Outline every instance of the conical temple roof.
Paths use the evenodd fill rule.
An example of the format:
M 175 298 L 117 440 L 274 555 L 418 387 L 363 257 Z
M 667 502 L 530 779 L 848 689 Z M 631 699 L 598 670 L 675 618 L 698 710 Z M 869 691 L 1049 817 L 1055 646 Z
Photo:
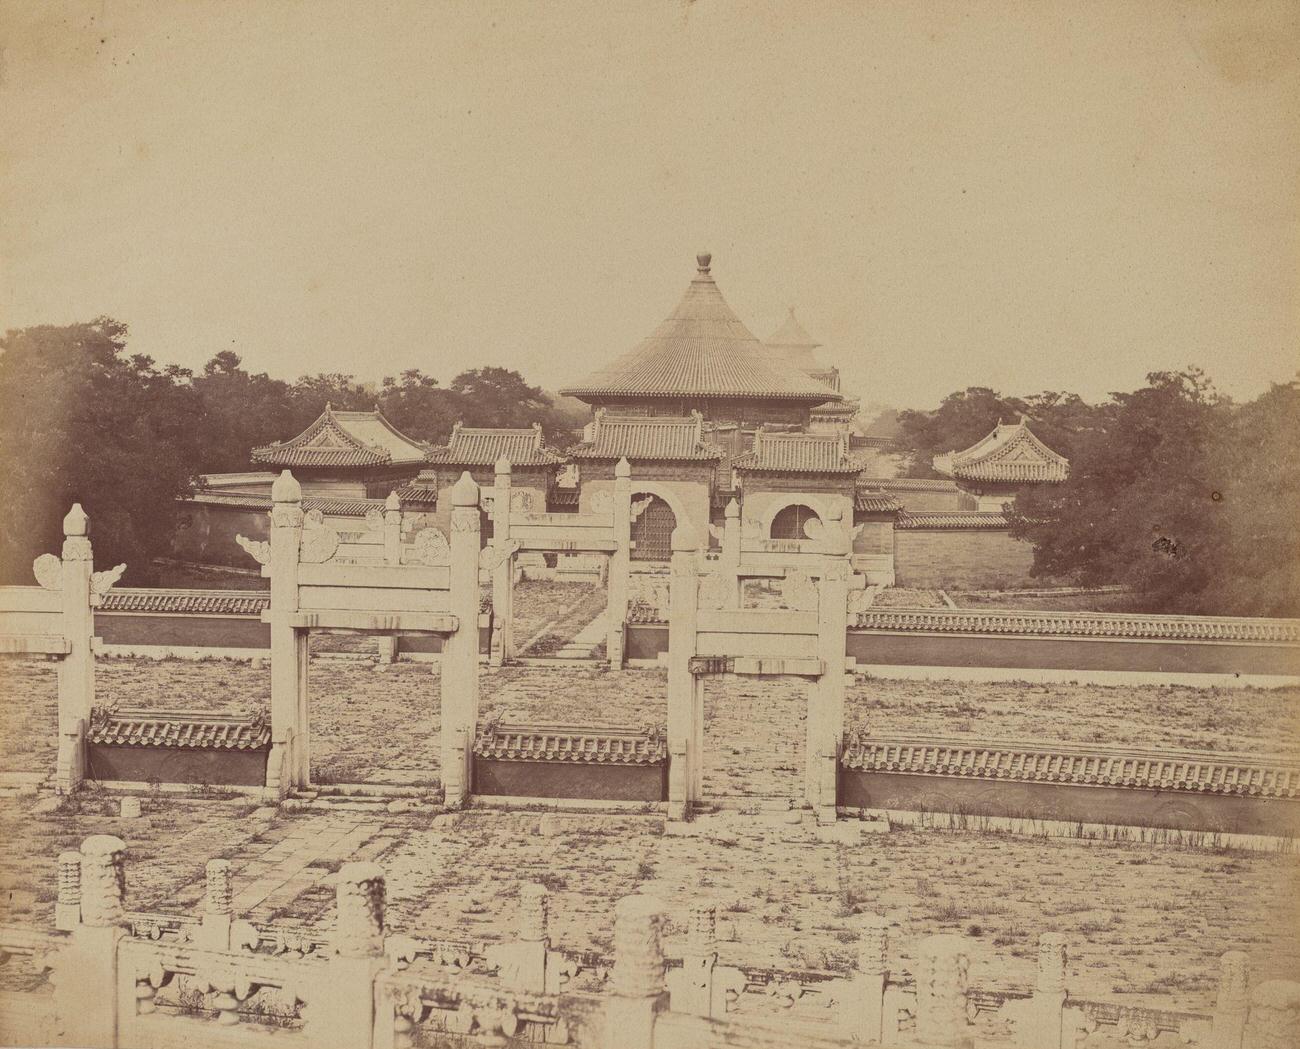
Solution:
M 795 316 L 794 307 L 789 307 L 788 316 L 780 328 L 765 340 L 765 345 L 777 356 L 803 371 L 812 373 L 823 369 L 816 358 L 814 352 L 821 344 L 811 337 Z
M 697 255 L 698 271 L 676 309 L 647 339 L 583 381 L 559 392 L 584 399 L 611 397 L 718 397 L 783 399 L 820 403 L 839 397 L 793 366 L 773 357 L 737 317 L 723 297 L 710 273 L 711 255 Z

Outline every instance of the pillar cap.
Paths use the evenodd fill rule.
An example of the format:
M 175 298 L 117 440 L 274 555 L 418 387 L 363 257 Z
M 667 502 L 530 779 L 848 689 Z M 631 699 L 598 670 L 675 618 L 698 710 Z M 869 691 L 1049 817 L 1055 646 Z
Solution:
M 694 529 L 682 523 L 674 529 L 671 538 L 671 549 L 674 553 L 679 552 L 694 552 L 699 550 L 700 546 L 699 541 Z
M 64 536 L 85 536 L 88 532 L 88 518 L 80 503 L 74 503 L 63 521 Z
M 450 489 L 451 505 L 458 507 L 470 507 L 477 506 L 479 502 L 479 488 L 468 471 L 463 471 L 461 476 Z
M 506 456 L 502 455 L 496 462 L 494 468 L 497 475 L 508 475 L 512 473 L 512 465 L 510 461 Z
M 615 466 L 615 474 L 616 478 L 626 478 L 631 476 L 631 466 L 629 461 L 626 457 L 622 457 Z
M 391 491 L 385 500 L 385 510 L 391 511 L 396 510 L 400 510 L 400 500 L 395 490 Z
M 88 837 L 82 843 L 80 851 L 83 856 L 104 856 L 124 851 L 126 847 L 124 840 L 112 835 L 101 834 Z
M 289 469 L 284 469 L 272 484 L 271 493 L 272 501 L 276 503 L 289 503 L 300 502 L 302 497 L 301 485 L 293 476 Z
M 740 517 L 740 507 L 738 502 L 733 496 L 726 505 L 725 510 L 725 515 L 727 518 Z

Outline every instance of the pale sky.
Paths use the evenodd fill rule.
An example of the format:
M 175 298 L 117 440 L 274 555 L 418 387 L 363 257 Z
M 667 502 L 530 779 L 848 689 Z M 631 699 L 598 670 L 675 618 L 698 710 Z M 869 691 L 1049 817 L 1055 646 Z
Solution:
M 866 402 L 922 407 L 965 385 L 991 385 L 1009 394 L 1068 388 L 1091 398 L 1139 385 L 1147 371 L 1199 363 L 1231 395 L 1248 398 L 1297 371 L 1300 154 L 1300 6 L 1290 2 L 766 2 L 356 2 L 249 0 L 68 3 L 0 1 L 0 251 L 0 329 L 112 315 L 132 326 L 131 349 L 194 368 L 227 347 L 274 376 L 341 370 L 368 381 L 416 365 L 445 382 L 465 367 L 500 363 L 553 390 L 636 344 L 674 307 L 705 249 L 724 295 L 758 337 L 777 328 L 790 304 Z

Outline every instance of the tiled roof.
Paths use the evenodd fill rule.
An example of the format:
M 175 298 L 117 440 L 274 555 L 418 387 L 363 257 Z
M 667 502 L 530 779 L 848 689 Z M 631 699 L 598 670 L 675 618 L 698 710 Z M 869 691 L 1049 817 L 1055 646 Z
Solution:
M 102 597 L 98 612 L 127 612 L 212 615 L 256 616 L 269 607 L 270 597 L 268 591 L 211 590 L 186 590 L 114 588 Z
M 701 416 L 697 413 L 687 417 L 636 416 L 613 416 L 599 409 L 584 433 L 584 441 L 569 453 L 575 459 L 617 459 L 625 457 L 629 460 L 720 460 L 724 454 L 723 450 L 704 441 Z
M 306 497 L 302 499 L 303 510 L 319 510 L 322 514 L 341 517 L 363 517 L 372 509 L 383 509 L 384 501 L 373 499 L 353 499 L 337 497 Z M 270 511 L 272 503 L 270 496 L 240 493 L 216 492 L 199 489 L 190 495 L 181 497 L 181 502 L 228 506 L 233 508 Z
M 481 758 L 520 761 L 549 761 L 602 764 L 643 765 L 664 764 L 667 760 L 667 746 L 662 734 L 653 730 L 637 731 L 614 728 L 571 726 L 509 725 L 489 722 L 479 730 L 474 743 L 474 756 Z
M 1146 751 L 975 741 L 956 742 L 922 737 L 911 739 L 873 739 L 857 736 L 849 739 L 841 761 L 844 768 L 894 773 L 939 775 L 994 780 L 1124 787 L 1223 795 L 1234 795 L 1286 799 L 1300 797 L 1300 766 L 1209 752 Z
M 580 492 L 579 488 L 571 488 L 553 487 L 547 491 L 547 502 L 549 506 L 560 507 L 575 507 L 579 506 Z
M 803 327 L 795 316 L 794 307 L 789 307 L 788 314 L 781 327 L 764 341 L 764 345 L 777 356 L 808 374 L 826 371 L 816 358 L 814 351 L 821 346 Z
M 438 483 L 436 472 L 429 470 L 422 470 L 412 482 L 395 489 L 402 506 L 410 504 L 428 509 L 436 508 L 437 503 Z
M 785 361 L 775 358 L 743 324 L 723 298 L 710 273 L 710 256 L 698 256 L 698 272 L 675 311 L 645 340 L 581 382 L 559 392 L 587 400 L 608 397 L 675 397 L 690 396 L 784 399 L 816 403 L 838 399 L 838 395 Z
M 198 714 L 164 711 L 138 710 L 104 711 L 93 711 L 88 737 L 90 743 L 104 745 L 155 746 L 194 749 L 250 750 L 269 746 L 271 735 L 269 719 L 215 714 Z
M 526 429 L 484 428 L 464 427 L 458 422 L 454 427 L 447 446 L 431 448 L 427 457 L 429 462 L 463 466 L 493 466 L 503 455 L 513 466 L 554 465 L 564 462 L 564 457 L 544 446 L 540 424 Z
M 895 527 L 901 529 L 932 529 L 955 530 L 1004 529 L 1009 526 L 1009 520 L 1005 513 L 997 511 L 913 511 L 903 510 L 899 515 Z
M 370 412 L 336 412 L 328 404 L 322 414 L 301 433 L 292 439 L 252 449 L 252 461 L 286 467 L 357 467 L 420 462 L 424 459 L 426 448 L 397 431 L 378 410 Z
M 850 434 L 850 448 L 870 448 L 880 450 L 888 450 L 897 442 L 895 437 L 884 435 L 874 435 Z
M 861 477 L 859 481 L 860 485 L 887 491 L 930 491 L 955 492 L 960 490 L 955 481 L 944 479 L 890 478 L 879 478 Z
M 795 473 L 857 473 L 862 465 L 848 454 L 846 437 L 840 434 L 782 433 L 760 430 L 755 433 L 753 450 L 733 459 L 733 466 L 738 470 L 750 470 Z
M 1045 445 L 1031 432 L 1023 418 L 1019 423 L 1005 425 L 999 423 L 989 435 L 965 450 L 935 457 L 933 464 L 936 470 L 961 480 L 1011 483 L 1060 482 L 1066 480 L 1069 466 L 1068 461 Z
M 1300 620 L 1238 617 L 1145 616 L 1138 614 L 967 609 L 897 609 L 869 608 L 856 614 L 856 626 L 863 629 L 941 633 L 1058 637 L 1083 637 L 1194 641 L 1228 641 L 1294 645 L 1300 642 Z
M 855 510 L 863 512 L 876 513 L 885 513 L 896 512 L 901 509 L 901 504 L 888 493 L 882 492 L 865 491 L 860 489 L 855 492 Z

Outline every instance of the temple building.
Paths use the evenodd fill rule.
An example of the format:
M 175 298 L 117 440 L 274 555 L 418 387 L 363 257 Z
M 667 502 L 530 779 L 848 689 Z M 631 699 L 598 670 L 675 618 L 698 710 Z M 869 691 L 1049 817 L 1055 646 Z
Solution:
M 953 478 L 961 489 L 975 496 L 977 510 L 1000 511 L 1024 485 L 1064 482 L 1068 476 L 1068 461 L 1047 446 L 1030 431 L 1023 416 L 1019 423 L 997 425 L 992 432 L 969 448 L 935 457 L 932 465 L 936 471 Z
M 697 273 L 676 309 L 641 343 L 580 382 L 559 392 L 621 415 L 685 417 L 698 411 L 708 426 L 735 428 L 751 437 L 760 424 L 778 424 L 806 430 L 814 406 L 843 399 L 840 394 L 774 354 L 750 332 L 725 301 L 711 273 L 711 255 L 697 255 Z M 733 453 L 747 450 L 747 446 L 732 448 Z
M 328 403 L 323 413 L 298 435 L 291 439 L 252 449 L 253 464 L 292 471 L 301 484 L 305 496 L 331 496 L 357 499 L 386 497 L 389 492 L 415 475 L 426 458 L 427 446 L 408 437 L 395 428 L 380 411 L 335 411 Z M 266 492 L 269 496 L 270 481 L 268 477 Z

